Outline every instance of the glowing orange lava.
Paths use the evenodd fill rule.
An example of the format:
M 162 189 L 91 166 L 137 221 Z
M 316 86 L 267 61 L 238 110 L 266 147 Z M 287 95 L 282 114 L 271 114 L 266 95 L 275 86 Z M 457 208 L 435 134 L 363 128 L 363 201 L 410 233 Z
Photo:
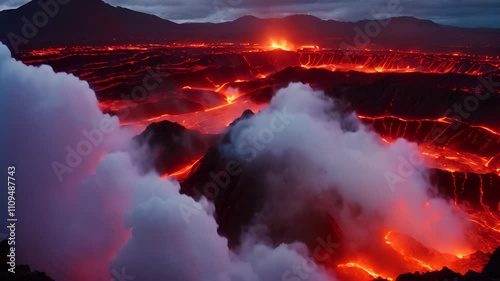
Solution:
M 341 264 L 337 265 L 338 268 L 352 268 L 359 269 L 365 272 L 369 275 L 374 278 L 381 278 L 389 280 L 393 280 L 393 278 L 383 276 L 374 272 L 373 270 L 369 269 L 368 268 L 357 263 L 351 262 L 343 264 Z
M 286 40 L 271 40 L 271 43 L 269 49 L 273 50 L 278 49 L 284 50 L 287 51 L 291 51 L 294 47 Z
M 190 51 L 196 55 L 183 56 L 160 67 L 173 71 L 162 78 L 178 75 L 172 80 L 179 84 L 174 87 L 159 90 L 158 96 L 172 96 L 187 93 L 178 100 L 192 99 L 188 94 L 210 94 L 217 97 L 216 102 L 209 103 L 199 102 L 193 111 L 176 114 L 164 114 L 168 111 L 155 111 L 146 117 L 142 115 L 132 120 L 121 120 L 123 126 L 132 125 L 142 129 L 152 123 L 167 120 L 206 134 L 220 134 L 246 110 L 259 111 L 264 105 L 253 101 L 249 93 L 273 85 L 274 75 L 287 67 L 319 68 L 334 71 L 354 71 L 381 75 L 375 73 L 448 73 L 472 75 L 482 75 L 500 69 L 500 56 L 493 57 L 456 53 L 445 54 L 425 53 L 416 50 L 410 51 L 364 49 L 354 51 L 351 56 L 338 49 L 324 49 L 314 44 L 297 46 L 286 40 L 272 39 L 264 44 L 248 43 L 207 43 L 201 42 L 189 44 L 150 44 L 99 46 L 81 46 L 35 50 L 20 55 L 23 62 L 34 65 L 53 62 L 62 66 L 65 59 L 71 60 L 79 55 L 93 60 L 87 64 L 63 70 L 87 81 L 97 93 L 105 92 L 118 86 L 122 86 L 127 78 L 145 77 L 140 70 L 130 71 L 133 65 L 149 65 L 150 61 L 159 61 L 157 55 L 168 57 L 179 51 Z M 356 253 L 334 266 L 336 270 L 346 272 L 349 280 L 358 280 L 354 275 L 366 279 L 375 278 L 396 279 L 397 275 L 406 272 L 440 270 L 444 265 L 463 274 L 470 269 L 480 271 L 485 262 L 472 256 L 474 251 L 491 252 L 500 245 L 500 214 L 489 206 L 485 188 L 492 180 L 491 174 L 500 175 L 500 153 L 483 154 L 463 151 L 454 147 L 452 142 L 460 138 L 472 139 L 478 151 L 485 153 L 500 142 L 500 132 L 485 126 L 463 124 L 467 129 L 451 131 L 451 127 L 456 121 L 449 118 L 425 118 L 412 120 L 390 115 L 378 116 L 358 116 L 363 121 L 379 128 L 380 140 L 389 144 L 402 137 L 414 142 L 417 135 L 430 136 L 426 128 L 443 127 L 445 132 L 449 132 L 450 138 L 441 145 L 423 141 L 418 145 L 427 166 L 448 172 L 453 180 L 453 202 L 456 208 L 470 223 L 466 234 L 470 249 L 455 249 L 449 253 L 442 253 L 428 248 L 408 235 L 387 229 L 377 238 L 376 246 L 392 256 L 386 258 L 398 265 L 388 263 L 386 267 L 376 262 L 377 255 L 368 256 Z M 459 197 L 472 173 L 477 183 L 479 203 L 473 208 L 459 201 Z M 214 69 L 226 67 L 226 58 L 216 57 L 231 52 L 245 71 L 232 75 L 215 75 L 210 72 Z M 121 100 L 111 98 L 100 100 L 100 107 L 111 112 L 119 111 L 131 105 Z M 176 171 L 164 176 L 184 180 L 201 159 L 195 160 Z M 119 58 L 115 66 L 104 60 L 98 61 L 99 56 L 110 55 Z M 197 63 L 205 59 L 206 54 L 210 54 L 209 63 Z M 198 76 L 182 76 L 192 72 L 203 73 Z M 422 212 L 431 207 L 427 201 L 422 207 Z M 274 65 L 267 61 L 284 60 Z M 244 87 L 253 83 L 257 84 L 256 88 Z M 469 93 L 474 89 L 457 89 Z M 157 101 L 155 96 L 147 102 L 153 103 Z
M 184 167 L 172 173 L 164 175 L 163 178 L 174 178 L 178 180 L 182 180 L 186 178 L 189 174 L 195 165 L 197 165 L 201 159 L 202 158 L 200 158 L 196 160 L 191 164 L 187 165 Z

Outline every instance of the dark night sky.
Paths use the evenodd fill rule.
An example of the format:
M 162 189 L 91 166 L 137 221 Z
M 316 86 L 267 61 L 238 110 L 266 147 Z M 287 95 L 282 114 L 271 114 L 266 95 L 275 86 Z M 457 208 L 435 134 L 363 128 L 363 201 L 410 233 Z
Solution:
M 392 16 L 413 16 L 424 19 L 429 19 L 442 24 L 469 27 L 491 27 L 500 28 L 500 0 L 103 0 L 115 6 L 122 6 L 135 10 L 157 15 L 163 18 L 177 22 L 203 21 L 217 22 L 233 20 L 244 15 L 253 15 L 261 17 L 278 17 L 293 14 L 309 14 L 324 19 L 332 19 L 344 21 L 354 21 L 362 19 L 374 19 L 373 12 L 387 11 L 387 7 L 390 2 L 400 2 L 403 11 Z M 18 7 L 30 0 L 0 0 L 0 10 Z

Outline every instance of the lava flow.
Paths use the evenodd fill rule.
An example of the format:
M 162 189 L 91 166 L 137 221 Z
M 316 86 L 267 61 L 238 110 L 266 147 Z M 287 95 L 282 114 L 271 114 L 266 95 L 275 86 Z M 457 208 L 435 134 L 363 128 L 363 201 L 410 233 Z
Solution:
M 96 92 L 102 109 L 121 118 L 121 125 L 135 127 L 139 133 L 154 122 L 169 121 L 206 135 L 223 134 L 232 122 L 249 109 L 255 113 L 264 108 L 276 91 L 291 82 L 302 82 L 324 91 L 327 95 L 347 101 L 358 114 L 359 119 L 380 135 L 381 141 L 391 143 L 401 138 L 417 143 L 427 166 L 433 169 L 432 179 L 443 196 L 454 202 L 457 211 L 469 220 L 467 232 L 468 249 L 457 249 L 452 253 L 443 253 L 425 246 L 408 235 L 390 229 L 381 234 L 375 249 L 360 251 L 342 259 L 330 266 L 343 281 L 376 278 L 395 280 L 400 273 L 434 271 L 446 266 L 457 272 L 464 273 L 470 269 L 480 271 L 487 261 L 486 253 L 490 253 L 500 245 L 500 213 L 498 209 L 500 197 L 500 127 L 496 120 L 482 116 L 462 122 L 457 129 L 456 122 L 442 115 L 445 110 L 433 106 L 411 107 L 438 97 L 445 101 L 470 94 L 476 86 L 479 76 L 492 73 L 497 78 L 500 67 L 500 57 L 449 53 L 426 53 L 418 51 L 383 49 L 363 49 L 346 55 L 340 49 L 327 49 L 314 45 L 297 47 L 287 40 L 271 40 L 270 45 L 223 43 L 178 44 L 148 44 L 98 47 L 82 46 L 63 48 L 50 48 L 23 53 L 18 56 L 24 63 L 32 65 L 49 64 L 57 71 L 65 71 L 87 81 Z M 163 175 L 183 181 L 200 165 L 202 157 L 194 156 L 184 161 L 186 165 Z M 123 94 L 130 95 L 138 85 L 142 85 L 145 78 L 156 83 L 143 99 L 121 99 Z M 490 99 L 491 104 L 500 105 L 499 95 Z M 441 129 L 438 136 L 432 135 L 436 128 Z M 421 207 L 423 212 L 430 207 L 426 204 Z M 447 138 L 441 142 L 435 142 L 443 136 Z

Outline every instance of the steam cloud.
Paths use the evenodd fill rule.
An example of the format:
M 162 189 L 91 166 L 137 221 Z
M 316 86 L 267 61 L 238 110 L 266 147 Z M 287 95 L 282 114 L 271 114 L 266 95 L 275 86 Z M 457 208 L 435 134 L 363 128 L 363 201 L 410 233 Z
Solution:
M 288 88 L 279 90 L 268 107 L 253 117 L 239 122 L 230 133 L 231 141 L 225 148 L 226 154 L 241 161 L 247 167 L 257 167 L 257 174 L 265 180 L 263 188 L 269 195 L 260 217 L 270 225 L 278 224 L 285 219 L 291 220 L 295 214 L 318 205 L 334 217 L 343 233 L 347 246 L 354 249 L 380 242 L 379 233 L 391 229 L 409 235 L 425 245 L 445 253 L 455 253 L 458 249 L 465 250 L 464 221 L 449 202 L 434 196 L 436 189 L 430 183 L 426 165 L 414 159 L 421 155 L 416 144 L 400 139 L 391 144 L 384 143 L 379 136 L 361 123 L 355 114 L 344 112 L 340 104 L 304 84 L 290 84 Z M 273 121 L 276 117 L 276 111 L 289 116 L 278 132 L 272 134 Z M 404 169 L 403 175 L 400 167 L 411 162 L 419 164 Z M 312 198 L 318 201 L 312 204 L 304 198 Z M 263 143 L 255 143 L 256 135 Z M 287 219 L 282 213 L 290 214 Z
M 0 45 L 0 68 L 1 102 L 0 109 L 6 118 L 1 123 L 1 129 L 6 135 L 1 140 L 3 166 L 16 165 L 16 214 L 18 219 L 16 230 L 17 265 L 26 263 L 34 268 L 46 272 L 58 280 L 98 280 L 98 276 L 107 276 L 108 269 L 106 264 L 123 241 L 123 218 L 125 195 L 120 190 L 126 176 L 106 177 L 96 172 L 97 165 L 103 156 L 121 147 L 131 137 L 126 131 L 118 129 L 119 119 L 101 113 L 94 93 L 86 82 L 78 80 L 75 76 L 62 73 L 56 74 L 49 66 L 31 67 L 14 60 L 5 46 Z M 82 132 L 97 130 L 103 121 L 108 123 L 114 131 L 95 145 L 80 148 L 87 156 L 78 155 L 78 144 L 87 139 Z M 53 168 L 54 161 L 67 167 L 60 182 Z M 101 167 L 103 173 L 110 172 L 116 167 Z M 2 206 L 7 206 L 4 198 Z M 2 216 L 2 224 L 6 221 Z M 4 217 L 7 212 L 1 212 Z
M 17 165 L 16 202 L 18 223 L 16 244 L 19 264 L 30 264 L 34 269 L 44 271 L 58 281 L 72 280 L 110 280 L 115 272 L 121 273 L 124 268 L 127 275 L 143 280 L 277 280 L 291 267 L 306 261 L 304 246 L 297 244 L 280 246 L 276 248 L 248 239 L 238 253 L 229 250 L 226 240 L 217 234 L 217 225 L 212 215 L 213 206 L 205 201 L 198 203 L 191 198 L 180 194 L 178 182 L 163 180 L 156 174 L 140 175 L 130 156 L 131 145 L 126 143 L 133 135 L 118 126 L 118 120 L 99 111 L 95 95 L 86 83 L 71 75 L 55 72 L 48 66 L 30 67 L 12 59 L 7 48 L 2 45 L 0 51 L 1 110 L 9 118 L 1 123 L 1 129 L 9 134 L 1 143 L 4 165 Z M 74 149 L 87 137 L 81 132 L 99 129 L 103 119 L 116 127 L 77 165 L 59 181 L 52 165 L 55 161 L 67 165 L 68 146 Z M 188 225 L 178 210 L 181 203 L 200 206 L 200 214 L 194 216 Z M 326 280 L 326 274 L 319 271 L 313 274 L 313 280 Z
M 228 249 L 226 238 L 219 236 L 213 213 L 214 206 L 204 199 L 198 202 L 179 193 L 179 183 L 162 179 L 156 174 L 140 174 L 130 155 L 134 148 L 129 142 L 133 135 L 119 126 L 119 119 L 100 112 L 95 94 L 86 83 L 71 75 L 55 72 L 48 66 L 32 67 L 13 60 L 5 46 L 0 46 L 0 109 L 7 118 L 0 127 L 8 136 L 0 141 L 5 166 L 17 165 L 16 197 L 18 222 L 17 241 L 18 264 L 26 263 L 60 281 L 109 280 L 124 269 L 137 280 L 176 280 L 195 281 L 244 280 L 261 281 L 282 280 L 283 274 L 298 265 L 312 263 L 308 249 L 301 243 L 282 244 L 275 247 L 270 245 L 265 238 L 250 231 L 244 233 L 241 245 L 236 249 Z M 419 167 L 393 193 L 388 187 L 384 172 L 397 170 L 400 155 L 408 155 L 417 150 L 416 146 L 401 140 L 391 145 L 382 144 L 376 135 L 360 124 L 354 115 L 338 113 L 335 102 L 305 85 L 293 84 L 279 91 L 267 108 L 252 118 L 240 122 L 230 131 L 231 141 L 225 151 L 244 161 L 251 156 L 256 160 L 248 162 L 247 166 L 262 164 L 260 157 L 270 153 L 276 159 L 285 159 L 291 155 L 300 161 L 287 162 L 283 169 L 272 169 L 262 174 L 271 194 L 262 214 L 272 221 L 281 213 L 306 206 L 302 195 L 326 195 L 327 200 L 333 190 L 344 204 L 323 204 L 348 236 L 351 247 L 361 244 L 371 231 L 386 227 L 408 233 L 426 245 L 444 251 L 463 244 L 462 222 L 446 201 L 428 196 L 428 190 L 432 188 L 428 181 L 425 168 Z M 261 150 L 242 152 L 238 145 L 267 127 L 276 110 L 286 110 L 294 115 L 294 119 Z M 320 266 L 308 276 L 312 280 L 333 280 L 330 272 Z M 179 209 L 182 204 L 193 206 L 199 211 L 187 224 Z M 79 145 L 86 139 L 92 144 L 92 151 L 76 162 Z M 54 161 L 72 170 L 64 172 L 62 182 L 54 169 Z M 96 141 L 103 122 L 111 129 L 104 133 L 101 141 Z M 84 132 L 92 132 L 93 144 Z M 263 221 L 255 220 L 255 227 L 261 226 Z M 428 209 L 423 209 L 425 202 L 430 202 Z

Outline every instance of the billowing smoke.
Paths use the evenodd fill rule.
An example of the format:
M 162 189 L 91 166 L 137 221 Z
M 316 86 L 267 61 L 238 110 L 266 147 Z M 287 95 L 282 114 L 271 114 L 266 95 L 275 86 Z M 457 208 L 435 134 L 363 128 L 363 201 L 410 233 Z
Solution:
M 272 248 L 265 244 L 254 240 L 252 236 L 246 237 L 241 248 L 237 251 L 231 251 L 227 245 L 227 240 L 217 234 L 217 225 L 210 210 L 214 208 L 204 200 L 197 204 L 192 198 L 180 195 L 178 186 L 167 191 L 164 185 L 159 185 L 157 193 L 144 197 L 148 199 L 136 205 L 128 220 L 129 224 L 132 229 L 132 236 L 113 262 L 110 268 L 126 269 L 128 274 L 135 276 L 140 280 L 183 280 L 194 281 L 198 280 L 217 281 L 243 280 L 262 281 L 282 280 L 282 276 L 296 266 L 314 263 L 309 259 L 305 258 L 308 250 L 302 244 L 282 245 Z M 311 280 L 333 280 L 323 269 L 316 267 L 310 274 Z M 200 211 L 187 220 L 181 215 L 179 206 L 189 206 Z
M 33 67 L 25 65 L 11 58 L 8 50 L 3 44 L 0 48 L 0 109 L 5 119 L 1 123 L 1 128 L 5 135 L 1 139 L 2 159 L 3 167 L 16 165 L 16 243 L 17 265 L 27 263 L 36 269 L 45 271 L 58 280 L 94 280 L 98 276 L 107 276 L 107 265 L 120 245 L 125 241 L 127 234 L 123 227 L 123 215 L 126 205 L 127 195 L 120 191 L 121 185 L 127 182 L 127 174 L 105 176 L 97 174 L 90 178 L 96 171 L 97 165 L 106 154 L 123 148 L 132 135 L 119 128 L 119 119 L 101 113 L 95 94 L 87 83 L 65 73 L 56 73 L 48 66 Z M 111 173 L 115 167 L 102 167 L 103 174 Z M 2 217 L 2 224 L 7 220 Z
M 179 193 L 179 183 L 162 179 L 154 173 L 142 175 L 131 157 L 133 147 L 129 142 L 133 135 L 119 126 L 119 119 L 100 112 L 95 94 L 86 83 L 71 75 L 55 72 L 49 66 L 31 67 L 14 60 L 5 46 L 0 46 L 0 108 L 5 117 L 0 127 L 6 135 L 1 140 L 3 167 L 16 165 L 16 235 L 16 264 L 28 264 L 34 269 L 46 272 L 57 281 L 70 281 L 147 280 L 218 280 L 247 280 L 264 281 L 279 280 L 294 267 L 312 264 L 305 246 L 300 243 L 284 244 L 274 247 L 248 232 L 237 250 L 229 250 L 226 239 L 218 235 L 216 223 L 213 216 L 214 206 L 203 199 L 199 202 Z M 331 280 L 331 276 L 320 266 L 309 272 L 310 280 Z M 194 207 L 197 214 L 186 221 L 180 206 Z
M 291 84 L 285 89 L 279 90 L 269 106 L 251 118 L 240 121 L 230 132 L 230 141 L 224 148 L 224 152 L 229 158 L 238 159 L 244 170 L 257 171 L 267 199 L 254 223 L 270 227 L 295 222 L 298 229 L 302 227 L 297 214 L 314 208 L 323 210 L 331 215 L 342 231 L 342 243 L 349 249 L 358 250 L 383 241 L 383 234 L 390 230 L 409 235 L 426 246 L 447 253 L 456 253 L 467 249 L 464 235 L 465 221 L 455 210 L 454 206 L 445 200 L 435 196 L 437 192 L 429 181 L 429 174 L 417 146 L 402 139 L 390 144 L 383 142 L 381 138 L 360 122 L 356 115 L 345 110 L 341 104 L 303 84 Z
M 37 270 L 45 271 L 58 281 L 117 280 L 177 280 L 194 281 L 245 280 L 260 281 L 283 280 L 332 280 L 332 273 L 321 265 L 310 266 L 314 263 L 310 249 L 298 241 L 278 245 L 271 243 L 266 235 L 266 227 L 272 224 L 293 223 L 294 214 L 313 207 L 327 211 L 340 227 L 347 247 L 352 250 L 375 241 L 378 232 L 393 230 L 408 234 L 429 247 L 450 253 L 464 245 L 462 220 L 445 200 L 434 197 L 425 166 L 409 164 L 417 162 L 419 154 L 416 146 L 401 140 L 391 144 L 382 143 L 378 136 L 360 123 L 356 116 L 343 110 L 336 102 L 302 84 L 293 84 L 277 93 L 268 107 L 254 117 L 239 122 L 229 132 L 230 140 L 223 151 L 242 162 L 245 169 L 258 169 L 268 195 L 260 213 L 242 235 L 241 243 L 234 249 L 230 249 L 226 238 L 220 236 L 214 214 L 214 206 L 205 199 L 196 202 L 190 197 L 179 193 L 179 183 L 153 174 L 141 174 L 134 161 L 137 153 L 130 143 L 132 134 L 119 126 L 119 119 L 100 112 L 95 94 L 86 83 L 71 75 L 55 72 L 48 66 L 30 67 L 12 59 L 6 47 L 0 45 L 0 110 L 5 116 L 0 128 L 7 135 L 0 140 L 4 167 L 16 165 L 17 264 L 27 263 Z M 296 274 L 298 267 L 308 268 L 306 275 Z M 193 213 L 187 218 L 184 209 L 187 205 Z

